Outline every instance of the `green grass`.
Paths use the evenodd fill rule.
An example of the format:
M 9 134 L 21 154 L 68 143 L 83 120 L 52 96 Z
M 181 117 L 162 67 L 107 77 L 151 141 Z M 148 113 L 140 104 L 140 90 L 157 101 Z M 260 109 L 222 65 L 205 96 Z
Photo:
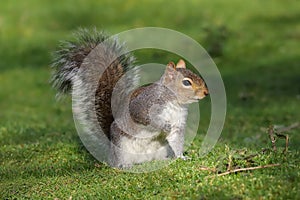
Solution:
M 126 1 L 87 1 L 83 0 L 67 1 L 33 0 L 23 1 L 11 0 L 1 2 L 0 14 L 0 199 L 19 199 L 26 198 L 35 199 L 54 198 L 67 199 L 71 196 L 75 199 L 178 199 L 300 199 L 300 180 L 299 153 L 300 147 L 299 127 L 286 133 L 290 136 L 289 151 L 283 155 L 284 140 L 280 139 L 276 142 L 278 148 L 277 152 L 262 149 L 271 149 L 271 144 L 265 129 L 270 125 L 278 125 L 287 126 L 300 120 L 300 23 L 300 4 L 295 0 L 251 1 L 243 2 L 235 0 L 172 1 L 172 2 L 156 0 L 141 2 L 136 0 Z M 71 101 L 69 97 L 59 103 L 54 100 L 55 92 L 49 86 L 51 54 L 57 46 L 59 40 L 71 38 L 71 33 L 80 26 L 104 29 L 112 34 L 136 27 L 155 26 L 170 28 L 188 35 L 195 39 L 213 54 L 224 81 L 228 98 L 226 123 L 222 135 L 214 150 L 203 158 L 197 154 L 209 122 L 209 100 L 204 100 L 200 106 L 203 111 L 203 115 L 199 132 L 191 147 L 186 152 L 191 159 L 187 161 L 177 160 L 167 167 L 151 173 L 134 174 L 112 169 L 100 163 L 89 154 L 81 143 L 74 126 L 71 110 Z M 166 63 L 170 60 L 176 60 L 177 56 L 154 50 L 136 51 L 140 63 L 153 62 Z M 275 163 L 282 164 L 278 167 L 261 169 L 218 177 L 213 176 L 218 172 L 225 171 L 230 159 L 233 167 L 260 166 Z M 217 172 L 203 171 L 202 166 L 214 168 Z M 258 153 L 250 160 L 247 156 Z

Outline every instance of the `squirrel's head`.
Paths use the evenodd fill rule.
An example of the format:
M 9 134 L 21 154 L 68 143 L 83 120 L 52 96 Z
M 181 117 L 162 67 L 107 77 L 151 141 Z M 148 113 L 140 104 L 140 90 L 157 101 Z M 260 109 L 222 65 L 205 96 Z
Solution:
M 164 85 L 169 89 L 174 92 L 180 104 L 188 104 L 194 102 L 196 102 L 209 94 L 208 89 L 205 82 L 204 81 L 200 76 L 187 69 L 186 68 L 185 62 L 183 60 L 179 60 L 179 61 L 176 65 L 172 62 L 169 63 L 166 68 L 164 75 L 163 75 L 161 80 Z

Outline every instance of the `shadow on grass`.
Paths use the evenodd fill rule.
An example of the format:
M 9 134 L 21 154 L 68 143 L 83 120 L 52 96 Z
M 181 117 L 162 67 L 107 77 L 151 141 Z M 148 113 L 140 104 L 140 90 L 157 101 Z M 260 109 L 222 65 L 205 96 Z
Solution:
M 291 14 L 288 12 L 284 13 L 286 14 L 277 15 L 273 15 L 267 14 L 255 16 L 256 17 L 251 18 L 250 22 L 253 23 L 257 23 L 269 26 L 275 27 L 279 26 L 283 26 L 298 25 L 300 20 L 300 13 L 295 13 Z
M 69 175 L 75 173 L 82 173 L 83 171 L 87 171 L 94 170 L 96 167 L 100 169 L 107 167 L 103 164 L 99 164 L 85 148 L 82 144 L 79 139 L 73 141 L 69 143 L 65 143 L 59 142 L 52 144 L 38 143 L 27 145 L 20 145 L 9 148 L 5 151 L 5 155 L 1 155 L 2 159 L 7 161 L 1 166 L 0 175 L 2 180 L 13 180 L 27 178 L 35 178 L 56 177 Z
M 230 100 L 237 100 L 239 101 L 255 99 L 265 97 L 271 101 L 275 102 L 278 100 L 284 100 L 288 101 L 290 99 L 295 100 L 300 93 L 300 71 L 299 64 L 300 60 L 299 57 L 293 56 L 294 57 L 287 56 L 274 60 L 269 60 L 266 62 L 258 63 L 254 63 L 248 66 L 244 66 L 236 70 L 238 71 L 233 73 L 229 75 L 223 76 L 226 86 L 226 88 L 228 95 L 234 97 Z M 239 93 L 245 92 L 245 97 L 241 96 L 237 99 Z M 264 104 L 258 103 L 257 106 L 264 106 Z
M 105 165 L 99 164 L 95 158 L 88 152 L 81 142 L 76 132 L 72 132 L 68 131 L 64 132 L 56 132 L 49 130 L 49 128 L 28 127 L 12 132 L 9 130 L 5 133 L 1 132 L 1 136 L 5 138 L 5 143 L 1 144 L 2 145 L 0 153 L 0 160 L 4 161 L 1 165 L 0 174 L 1 180 L 9 180 L 9 181 L 18 179 L 35 178 L 55 177 L 64 176 L 73 173 L 78 173 L 95 169 L 95 164 L 97 164 L 97 168 L 105 167 Z

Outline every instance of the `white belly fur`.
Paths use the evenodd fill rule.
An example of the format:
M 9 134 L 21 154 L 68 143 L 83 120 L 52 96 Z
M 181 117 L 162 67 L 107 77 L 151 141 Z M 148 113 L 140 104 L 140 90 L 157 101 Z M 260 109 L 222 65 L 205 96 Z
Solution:
M 127 163 L 139 163 L 147 161 L 156 160 L 161 160 L 166 159 L 172 155 L 174 155 L 166 139 L 167 134 L 163 137 L 156 137 L 161 134 L 161 130 L 156 130 L 151 127 L 147 127 L 143 126 L 138 134 L 132 137 L 122 137 L 120 143 L 120 149 L 122 152 L 122 160 Z M 160 121 L 167 121 L 171 123 L 171 126 L 177 126 L 185 122 L 187 111 L 187 109 L 176 105 L 177 104 L 169 103 L 163 110 L 159 116 L 157 116 L 157 120 L 164 119 Z

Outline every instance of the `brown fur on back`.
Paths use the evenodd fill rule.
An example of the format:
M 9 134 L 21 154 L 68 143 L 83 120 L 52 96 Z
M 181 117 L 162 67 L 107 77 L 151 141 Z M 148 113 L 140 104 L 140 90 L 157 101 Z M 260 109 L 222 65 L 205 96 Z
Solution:
M 112 113 L 111 104 L 112 92 L 115 86 L 118 81 L 122 76 L 124 73 L 124 71 L 118 60 L 116 60 L 105 70 L 103 74 L 100 78 L 98 87 L 96 91 L 95 97 L 96 101 L 95 102 L 96 112 L 97 118 L 99 122 L 101 127 L 108 138 L 110 138 L 110 126 L 114 120 Z

